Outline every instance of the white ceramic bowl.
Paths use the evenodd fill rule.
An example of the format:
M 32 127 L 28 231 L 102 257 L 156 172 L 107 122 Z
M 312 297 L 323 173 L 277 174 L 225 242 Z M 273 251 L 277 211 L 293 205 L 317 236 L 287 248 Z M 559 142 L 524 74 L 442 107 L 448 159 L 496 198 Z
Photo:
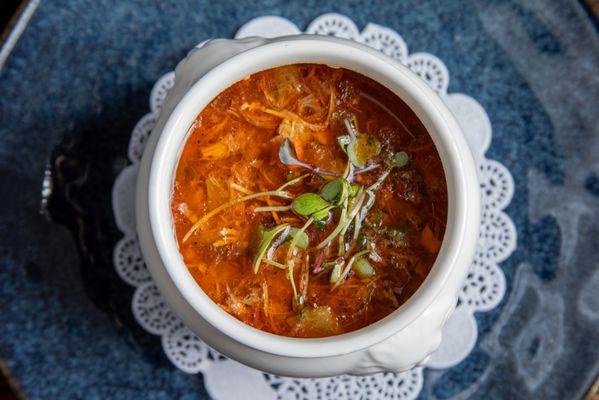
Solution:
M 145 261 L 159 289 L 171 307 L 196 334 L 214 348 L 229 357 L 259 369 L 282 375 L 314 377 L 348 373 L 360 374 L 384 371 L 401 371 L 423 363 L 440 343 L 442 326 L 455 306 L 457 295 L 473 257 L 480 218 L 480 196 L 474 161 L 463 135 L 453 116 L 439 97 L 417 76 L 394 60 L 366 46 L 336 38 L 306 35 L 272 39 L 215 40 L 195 49 L 177 66 L 175 87 L 169 93 L 158 122 L 146 146 L 137 183 L 136 213 L 138 234 Z M 368 76 L 391 90 L 410 106 L 430 133 L 443 163 L 448 189 L 448 217 L 446 233 L 438 256 L 427 278 L 413 296 L 393 313 L 366 328 L 334 337 L 311 339 L 290 338 L 263 332 L 243 323 L 224 311 L 205 294 L 188 271 L 179 252 L 174 232 L 170 204 L 175 169 L 191 125 L 201 110 L 223 90 L 250 74 L 274 67 L 294 63 L 319 63 L 343 67 Z

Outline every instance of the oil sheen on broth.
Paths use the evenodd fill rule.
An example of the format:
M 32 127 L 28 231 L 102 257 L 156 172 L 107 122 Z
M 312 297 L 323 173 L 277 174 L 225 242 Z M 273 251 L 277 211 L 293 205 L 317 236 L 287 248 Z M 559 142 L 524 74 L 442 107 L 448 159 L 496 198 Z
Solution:
M 445 230 L 447 214 L 447 189 L 441 161 L 429 134 L 410 108 L 390 91 L 367 77 L 345 69 L 315 64 L 295 64 L 256 73 L 236 83 L 217 96 L 196 118 L 177 165 L 171 206 L 180 252 L 193 277 L 209 297 L 229 314 L 258 329 L 290 337 L 322 337 L 340 334 L 364 327 L 390 314 L 412 295 L 427 276 L 437 256 Z

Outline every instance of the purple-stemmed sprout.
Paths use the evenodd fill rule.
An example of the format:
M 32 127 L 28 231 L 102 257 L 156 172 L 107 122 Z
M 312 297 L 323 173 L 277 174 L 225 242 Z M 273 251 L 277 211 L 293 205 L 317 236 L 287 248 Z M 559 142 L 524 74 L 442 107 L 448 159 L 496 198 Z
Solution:
M 314 274 L 317 274 L 323 270 L 324 258 L 324 249 L 322 249 L 319 253 L 318 257 L 315 263 L 313 271 Z
M 290 166 L 299 166 L 307 169 L 313 172 L 321 175 L 334 176 L 338 177 L 343 175 L 342 173 L 338 173 L 325 170 L 313 166 L 301 161 L 298 159 L 294 149 L 292 148 L 291 141 L 287 138 L 285 138 L 284 142 L 279 149 L 278 156 L 279 154 L 279 160 L 284 164 Z M 379 167 L 379 164 L 373 164 L 363 168 L 357 169 L 353 172 L 358 174 L 373 170 Z
M 338 176 L 338 174 L 315 167 L 303 162 L 298 159 L 294 149 L 293 149 L 291 145 L 291 141 L 287 138 L 285 138 L 284 142 L 280 148 L 278 153 L 280 161 L 285 165 L 294 166 L 300 166 L 304 168 L 308 169 L 315 173 L 323 175 L 334 176 Z

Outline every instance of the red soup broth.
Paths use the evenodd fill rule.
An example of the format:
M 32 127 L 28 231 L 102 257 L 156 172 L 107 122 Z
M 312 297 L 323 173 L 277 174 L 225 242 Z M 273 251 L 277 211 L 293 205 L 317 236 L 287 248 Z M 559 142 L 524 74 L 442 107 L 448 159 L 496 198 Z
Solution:
M 176 171 L 171 207 L 180 252 L 191 274 L 206 294 L 225 311 L 247 324 L 267 332 L 292 337 L 325 337 L 352 331 L 369 325 L 393 312 L 416 291 L 428 274 L 437 256 L 445 231 L 447 215 L 447 188 L 441 161 L 429 134 L 411 109 L 391 91 L 369 78 L 346 69 L 316 64 L 295 64 L 255 73 L 236 83 L 218 95 L 197 116 L 182 152 Z

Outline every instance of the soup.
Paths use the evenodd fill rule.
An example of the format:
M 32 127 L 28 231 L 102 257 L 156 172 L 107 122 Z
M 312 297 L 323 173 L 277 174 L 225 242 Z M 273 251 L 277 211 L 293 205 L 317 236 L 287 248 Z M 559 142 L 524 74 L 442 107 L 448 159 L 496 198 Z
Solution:
M 255 73 L 229 87 L 200 112 L 191 128 L 176 170 L 171 207 L 180 252 L 191 274 L 207 295 L 226 312 L 257 329 L 289 337 L 325 337 L 352 331 L 367 326 L 393 312 L 415 292 L 429 273 L 439 251 L 445 230 L 447 214 L 447 189 L 441 161 L 429 134 L 411 109 L 388 89 L 364 76 L 346 69 L 316 64 L 296 64 Z

